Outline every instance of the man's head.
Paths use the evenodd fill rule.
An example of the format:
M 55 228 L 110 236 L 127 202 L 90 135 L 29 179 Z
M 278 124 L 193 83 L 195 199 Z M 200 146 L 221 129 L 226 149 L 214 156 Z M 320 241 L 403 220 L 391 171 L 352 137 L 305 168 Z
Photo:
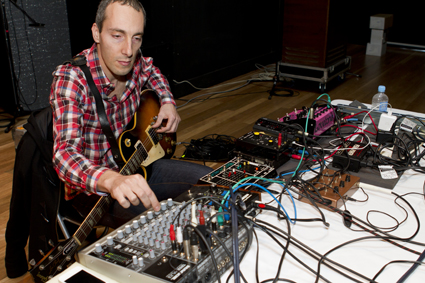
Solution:
M 98 6 L 95 22 L 97 25 L 100 31 L 102 31 L 102 26 L 105 19 L 105 12 L 108 5 L 117 2 L 123 5 L 128 5 L 132 7 L 139 12 L 140 11 L 142 11 L 144 18 L 144 25 L 146 25 L 146 12 L 139 0 L 101 0 Z
M 115 83 L 119 81 L 125 81 L 127 75 L 132 69 L 136 58 L 142 43 L 142 39 L 146 19 L 144 9 L 138 0 L 102 0 L 99 6 L 96 21 L 92 27 L 92 32 L 94 40 L 97 44 L 97 48 L 99 56 L 100 63 L 104 72 L 111 82 Z

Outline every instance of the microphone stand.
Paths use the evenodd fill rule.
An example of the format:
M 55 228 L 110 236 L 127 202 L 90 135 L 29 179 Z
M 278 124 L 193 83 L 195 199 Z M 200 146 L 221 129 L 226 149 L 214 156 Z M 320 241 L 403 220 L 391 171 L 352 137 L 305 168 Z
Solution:
M 14 97 L 15 104 L 15 108 L 13 112 L 13 118 L 0 119 L 0 121 L 9 121 L 9 123 L 0 127 L 6 128 L 4 133 L 8 133 L 13 125 L 15 124 L 15 120 L 23 110 L 19 102 L 18 88 L 19 88 L 15 74 L 13 62 L 13 58 L 11 48 L 10 40 L 9 27 L 6 14 L 5 1 L 3 0 L 1 2 L 1 7 L 2 11 L 1 15 L 3 23 L 4 29 L 3 31 L 5 39 L 7 51 L 7 59 L 10 71 L 11 72 L 12 90 Z M 32 22 L 28 26 L 35 27 L 44 27 L 44 24 L 36 21 L 31 17 L 29 16 L 27 12 L 23 9 L 14 1 L 10 0 L 10 2 L 28 18 Z

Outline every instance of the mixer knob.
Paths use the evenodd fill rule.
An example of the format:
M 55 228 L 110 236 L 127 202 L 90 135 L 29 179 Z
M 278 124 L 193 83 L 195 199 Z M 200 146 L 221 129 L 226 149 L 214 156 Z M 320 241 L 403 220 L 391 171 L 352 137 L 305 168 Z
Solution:
M 113 239 L 111 236 L 108 236 L 107 239 L 107 244 L 108 246 L 112 246 L 114 244 Z
M 138 258 L 138 263 L 140 267 L 143 267 L 144 265 L 144 261 L 142 257 Z
M 133 223 L 133 227 L 135 230 L 139 228 L 139 224 L 137 220 L 134 220 Z
M 153 212 L 152 211 L 148 211 L 147 216 L 147 217 L 149 220 L 153 219 Z
M 147 216 L 143 215 L 141 216 L 140 217 L 140 222 L 141 224 L 145 224 L 147 221 L 146 222 L 146 217 Z
M 136 265 L 138 264 L 138 261 L 137 256 L 133 255 L 132 258 L 133 264 Z
M 163 211 L 167 210 L 167 203 L 163 202 L 161 202 L 161 211 Z
M 122 230 L 118 230 L 117 233 L 117 238 L 120 239 L 124 238 L 124 235 Z
M 130 225 L 126 225 L 125 227 L 125 231 L 128 235 L 129 234 L 133 231 L 132 230 Z
M 103 251 L 103 249 L 101 245 L 100 244 L 96 244 L 95 247 L 95 252 L 98 253 L 102 253 Z
M 153 249 L 152 249 L 150 250 L 149 251 L 149 257 L 151 258 L 155 258 L 155 253 Z
M 172 198 L 168 198 L 167 201 L 167 203 L 168 207 L 174 206 L 172 205 L 174 204 Z

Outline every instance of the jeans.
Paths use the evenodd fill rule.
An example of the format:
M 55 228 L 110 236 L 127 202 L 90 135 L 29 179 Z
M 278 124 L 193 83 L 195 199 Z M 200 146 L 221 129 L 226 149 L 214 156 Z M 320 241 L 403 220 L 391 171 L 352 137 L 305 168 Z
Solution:
M 165 200 L 169 198 L 174 198 L 186 191 L 193 185 L 197 183 L 200 178 L 212 171 L 210 167 L 205 166 L 194 163 L 183 161 L 168 159 L 161 159 L 154 162 L 149 169 L 148 183 L 159 201 Z M 110 207 L 108 212 L 98 223 L 115 229 L 126 223 L 146 210 L 142 203 L 136 206 L 131 205 L 127 210 L 121 206 L 118 202 L 114 200 Z M 95 204 L 99 196 L 96 195 L 88 196 L 82 193 L 75 197 L 72 204 L 81 214 L 86 215 Z

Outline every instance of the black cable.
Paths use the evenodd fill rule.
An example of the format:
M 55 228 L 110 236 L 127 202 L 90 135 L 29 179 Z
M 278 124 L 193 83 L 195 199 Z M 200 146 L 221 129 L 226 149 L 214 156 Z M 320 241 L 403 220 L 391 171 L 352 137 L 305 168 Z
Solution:
M 423 261 L 425 257 L 425 250 L 424 250 L 416 262 L 414 262 L 413 266 L 396 282 L 399 283 L 403 283 L 414 271 L 420 264 L 423 264 Z M 379 274 L 376 275 L 376 276 L 377 277 Z

